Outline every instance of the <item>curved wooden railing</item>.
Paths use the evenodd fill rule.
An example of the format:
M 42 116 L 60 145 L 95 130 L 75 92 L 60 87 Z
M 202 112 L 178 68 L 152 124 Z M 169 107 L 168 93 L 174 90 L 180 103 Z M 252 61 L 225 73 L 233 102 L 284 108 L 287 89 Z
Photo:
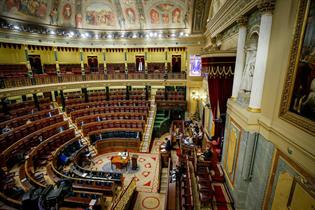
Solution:
M 95 114 L 86 116 L 78 117 L 75 121 L 76 125 L 77 123 L 78 128 L 80 128 L 82 123 L 86 124 L 92 122 L 102 121 L 107 120 L 130 120 L 146 120 L 147 114 L 148 113 L 130 112 L 113 112 L 115 113 L 111 113 Z
M 35 179 L 34 174 L 36 170 L 37 165 L 36 164 L 36 159 L 41 158 L 37 156 L 39 152 L 40 153 L 48 155 L 51 157 L 51 153 L 54 152 L 50 150 L 54 149 L 53 145 L 54 143 L 57 147 L 66 142 L 74 138 L 75 136 L 75 130 L 73 129 L 67 129 L 50 137 L 44 141 L 42 142 L 34 149 L 29 153 L 29 157 L 25 162 L 24 167 L 25 165 L 25 169 L 26 175 L 30 181 L 31 184 L 37 186 L 42 187 L 46 186 L 45 185 Z M 47 161 L 52 158 L 48 158 Z M 49 148 L 45 149 L 47 148 L 45 147 L 51 147 Z
M 167 80 L 165 79 L 174 80 L 186 80 L 186 72 L 176 73 L 147 73 L 141 72 L 143 73 L 111 73 L 107 74 L 95 73 L 83 75 L 77 74 L 64 74 L 59 76 L 55 75 L 42 75 L 37 77 L 31 78 L 24 77 L 22 78 L 9 78 L 1 79 L 0 84 L 0 88 L 11 88 L 27 86 L 38 85 L 52 84 L 61 83 L 76 82 L 89 81 L 112 80 Z
M 12 145 L 21 139 L 30 134 L 47 126 L 63 121 L 63 116 L 61 113 L 60 115 L 56 115 L 49 118 L 40 119 L 35 121 L 28 124 L 25 124 L 14 129 L 7 133 L 0 135 L 0 151 L 2 151 L 6 150 Z
M 2 152 L 1 157 L 1 167 L 7 167 L 7 164 L 10 159 L 13 160 L 15 156 L 14 156 L 19 150 L 23 151 L 27 151 L 31 146 L 32 145 L 27 145 L 31 142 L 35 142 L 33 143 L 39 142 L 39 136 L 42 136 L 43 140 L 50 137 L 50 136 L 55 134 L 60 131 L 56 130 L 61 127 L 64 127 L 64 129 L 68 128 L 69 124 L 68 125 L 68 121 L 63 121 L 58 123 L 57 123 L 44 128 L 32 133 L 16 142 Z
M 104 107 L 109 107 L 113 106 L 117 107 L 132 106 L 149 106 L 150 102 L 143 100 L 115 100 L 111 101 L 107 101 L 91 102 L 76 104 L 68 106 L 67 107 L 67 113 L 70 113 L 77 110 L 89 108 Z
M 39 111 L 32 114 L 25 115 L 8 120 L 0 123 L 0 130 L 7 126 L 12 129 L 12 128 L 16 128 L 23 125 L 29 120 L 34 121 L 49 117 L 49 112 L 51 116 L 55 116 L 55 115 L 59 114 L 59 113 L 58 109 L 54 109 L 52 110 L 48 109 L 48 110 Z
M 130 128 L 139 128 L 143 130 L 145 126 L 145 120 L 107 120 L 109 121 L 93 122 L 89 123 L 82 126 L 82 131 L 83 135 L 87 136 L 91 134 L 89 133 L 96 130 L 108 129 L 115 128 L 124 128 L 127 130 Z
M 79 117 L 97 114 L 113 113 L 122 112 L 126 112 L 130 113 L 139 112 L 148 114 L 149 107 L 147 106 L 138 106 L 136 107 L 132 106 L 128 106 L 116 107 L 110 106 L 112 107 L 102 107 L 90 108 L 82 109 L 71 112 L 70 116 L 71 116 L 72 121 L 76 121 L 74 120 Z
M 76 180 L 80 180 L 101 181 L 114 181 L 117 183 L 121 184 L 122 180 L 122 176 L 119 177 L 119 180 L 107 178 L 106 177 L 105 175 L 101 177 L 93 176 L 94 177 L 86 176 L 88 177 L 83 177 L 79 175 L 76 175 L 76 177 L 73 177 L 65 174 L 61 172 L 57 169 L 57 159 L 56 161 L 57 155 L 57 150 L 54 156 L 53 160 L 47 167 L 47 172 L 50 177 L 56 182 L 61 179 L 69 179 L 74 181 Z M 122 175 L 118 173 L 107 172 L 95 171 L 88 170 L 81 167 L 77 162 L 77 160 L 80 154 L 88 149 L 88 145 L 85 145 L 76 152 L 75 155 L 73 162 L 74 164 L 74 169 L 79 170 L 87 174 L 98 173 L 98 172 L 112 176 L 110 175 L 115 174 L 117 174 Z
M 132 197 L 134 192 L 135 192 L 136 188 L 136 179 L 134 176 L 131 181 L 127 187 L 125 188 L 124 188 L 119 197 L 117 197 L 110 208 L 112 210 L 122 210 L 126 209 L 127 205 Z

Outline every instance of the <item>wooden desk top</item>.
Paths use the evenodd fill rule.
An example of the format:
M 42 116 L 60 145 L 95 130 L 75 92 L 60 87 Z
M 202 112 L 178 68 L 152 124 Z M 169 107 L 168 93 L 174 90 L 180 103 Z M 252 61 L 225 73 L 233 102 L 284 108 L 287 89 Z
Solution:
M 129 161 L 129 156 L 125 157 L 127 158 L 122 158 L 122 156 L 118 155 L 116 156 L 112 156 L 111 161 L 112 164 L 127 164 Z

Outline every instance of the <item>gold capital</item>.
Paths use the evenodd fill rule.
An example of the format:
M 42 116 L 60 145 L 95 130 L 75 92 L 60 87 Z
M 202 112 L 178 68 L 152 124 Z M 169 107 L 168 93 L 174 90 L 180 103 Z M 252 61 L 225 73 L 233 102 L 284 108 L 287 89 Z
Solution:
M 256 108 L 248 107 L 248 109 L 247 110 L 254 113 L 261 113 L 261 109 L 260 108 Z
M 273 12 L 275 6 L 276 0 L 260 0 L 260 1 L 257 6 L 261 13 L 272 13 L 272 10 Z
M 248 21 L 248 18 L 246 16 L 242 16 L 238 18 L 237 23 L 241 26 L 246 26 Z

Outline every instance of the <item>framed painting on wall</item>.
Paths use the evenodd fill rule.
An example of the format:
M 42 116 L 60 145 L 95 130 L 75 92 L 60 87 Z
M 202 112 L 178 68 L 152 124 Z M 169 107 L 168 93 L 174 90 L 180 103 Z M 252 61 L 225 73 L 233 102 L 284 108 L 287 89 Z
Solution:
M 309 0 L 300 0 L 293 41 L 290 54 L 289 65 L 280 107 L 280 118 L 289 122 L 312 134 L 315 134 L 315 1 Z
M 240 140 L 241 136 L 241 129 L 239 125 L 235 123 L 231 118 L 230 120 L 230 125 L 228 129 L 227 145 L 226 152 L 225 164 L 224 164 L 227 175 L 232 185 L 234 184 L 235 173 L 237 166 L 237 161 L 238 157 Z
M 304 180 L 299 177 L 295 177 L 295 178 L 291 187 L 291 189 L 287 205 L 288 210 L 297 210 L 301 209 L 310 210 L 314 209 L 315 203 L 315 197 L 314 186 L 312 185 L 308 182 Z

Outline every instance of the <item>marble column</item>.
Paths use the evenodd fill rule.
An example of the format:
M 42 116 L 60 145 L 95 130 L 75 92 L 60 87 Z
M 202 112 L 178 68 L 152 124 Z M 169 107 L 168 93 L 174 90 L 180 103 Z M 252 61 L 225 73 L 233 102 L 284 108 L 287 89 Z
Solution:
M 107 74 L 107 70 L 106 59 L 106 49 L 103 49 L 102 54 L 103 52 L 103 60 L 104 74 Z
M 26 45 L 24 49 L 25 54 L 25 58 L 28 74 L 28 76 L 31 78 L 33 78 L 33 74 L 29 59 L 28 48 Z
M 168 48 L 165 48 L 165 71 L 169 70 L 167 69 L 168 55 Z
M 188 54 L 188 50 L 186 47 L 185 52 L 185 69 L 186 75 L 188 72 L 188 61 L 189 63 Z
M 262 14 L 261 17 L 259 36 L 258 43 L 254 74 L 253 77 L 253 81 L 248 109 L 249 111 L 254 112 L 261 112 L 261 103 L 263 91 L 265 77 L 266 67 L 268 55 L 269 45 L 271 33 L 272 23 L 272 12 L 274 8 L 275 0 L 262 0 L 258 6 L 258 7 Z
M 83 51 L 81 47 L 80 50 L 80 60 L 81 70 L 82 76 L 86 76 L 85 75 L 84 60 L 83 59 Z
M 58 58 L 58 52 L 56 47 L 54 47 L 54 55 L 56 67 L 56 72 L 58 76 L 61 76 L 59 63 Z
M 149 61 L 148 56 L 148 50 L 149 49 L 145 48 L 144 58 L 145 62 L 144 68 L 145 66 L 145 71 L 148 71 L 148 59 Z
M 233 86 L 232 94 L 231 98 L 234 100 L 236 100 L 239 91 L 242 78 L 242 73 L 244 68 L 245 62 L 245 45 L 247 30 L 247 25 L 246 27 L 247 22 L 247 18 L 245 17 L 240 17 L 238 21 L 239 25 L 239 30 L 237 47 L 237 51 L 235 69 L 234 73 Z
M 145 79 L 149 78 L 148 77 L 148 48 L 145 48 L 144 57 L 144 67 Z
M 125 47 L 124 52 L 124 59 L 125 63 L 124 61 L 125 65 L 125 79 L 128 79 L 128 66 L 127 61 L 128 59 L 127 50 Z

